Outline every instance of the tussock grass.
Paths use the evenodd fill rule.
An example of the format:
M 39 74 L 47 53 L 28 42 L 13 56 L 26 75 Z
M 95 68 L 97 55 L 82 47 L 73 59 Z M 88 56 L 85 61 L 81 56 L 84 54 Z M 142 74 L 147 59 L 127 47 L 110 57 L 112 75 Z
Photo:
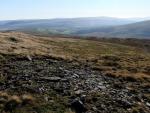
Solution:
M 6 92 L 0 92 L 0 109 L 3 113 L 4 111 L 7 112 L 14 112 L 16 109 L 24 107 L 26 105 L 30 105 L 35 101 L 33 97 L 33 96 L 25 94 L 23 95 L 17 96 L 19 95 L 11 95 Z
M 99 70 L 105 73 L 110 73 L 115 76 L 130 76 L 136 78 L 149 78 L 150 72 L 149 68 L 150 66 L 150 53 L 145 51 L 137 46 L 132 46 L 125 44 L 126 45 L 119 43 L 113 43 L 113 41 L 101 41 L 103 40 L 97 41 L 92 40 L 74 39 L 69 38 L 49 37 L 42 37 L 34 36 L 22 33 L 10 32 L 8 33 L 0 33 L 0 52 L 1 54 L 10 55 L 14 54 L 15 55 L 36 56 L 40 55 L 47 56 L 58 59 L 63 59 L 68 60 L 74 62 L 78 62 L 87 64 L 97 70 Z M 5 59 L 4 58 L 0 56 L 0 61 Z

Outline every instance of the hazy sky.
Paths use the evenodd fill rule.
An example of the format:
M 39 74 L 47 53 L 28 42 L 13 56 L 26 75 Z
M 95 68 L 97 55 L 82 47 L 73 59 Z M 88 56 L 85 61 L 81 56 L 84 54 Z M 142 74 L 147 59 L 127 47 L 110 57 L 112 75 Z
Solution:
M 150 17 L 150 0 L 0 0 L 0 20 L 20 19 L 29 19 L 48 18 L 54 18 L 83 17 L 92 17 L 101 16 L 120 17 L 126 18 L 131 17 Z

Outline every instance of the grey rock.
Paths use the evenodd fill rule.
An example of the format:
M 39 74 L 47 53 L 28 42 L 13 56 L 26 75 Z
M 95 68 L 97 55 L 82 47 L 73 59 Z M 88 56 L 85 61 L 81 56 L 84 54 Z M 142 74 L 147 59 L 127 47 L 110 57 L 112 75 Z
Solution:
M 149 108 L 150 107 L 150 103 L 147 102 L 146 104 Z
M 106 89 L 106 87 L 104 86 L 98 86 L 98 88 L 102 90 Z
M 82 101 L 76 98 L 77 99 L 74 99 L 71 103 L 71 108 L 74 109 L 76 113 L 83 113 L 87 110 L 86 109 Z
M 62 79 L 59 77 L 40 77 L 40 80 L 48 81 L 53 82 L 58 82 Z
M 32 58 L 28 55 L 27 54 L 27 59 L 30 61 L 32 61 Z
M 78 90 L 76 91 L 75 92 L 76 95 L 80 95 L 85 92 L 82 90 Z

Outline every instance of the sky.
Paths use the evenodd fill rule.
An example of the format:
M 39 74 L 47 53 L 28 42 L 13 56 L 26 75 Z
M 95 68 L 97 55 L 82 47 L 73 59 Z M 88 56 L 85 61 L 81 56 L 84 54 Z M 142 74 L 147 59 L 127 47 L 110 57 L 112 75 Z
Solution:
M 98 17 L 102 16 L 115 17 L 123 18 L 146 17 L 150 17 L 150 0 L 0 0 L 0 20 L 7 20 L 26 19 L 40 19 L 59 18 L 66 18 L 85 17 Z

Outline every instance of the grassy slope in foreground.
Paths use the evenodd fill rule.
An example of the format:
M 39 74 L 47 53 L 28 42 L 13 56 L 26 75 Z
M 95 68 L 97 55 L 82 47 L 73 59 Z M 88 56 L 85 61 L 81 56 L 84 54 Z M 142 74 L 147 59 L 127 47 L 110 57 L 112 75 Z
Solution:
M 29 55 L 33 56 L 38 55 L 43 55 L 66 59 L 69 60 L 76 62 L 81 62 L 91 66 L 94 69 L 99 70 L 105 73 L 109 74 L 113 76 L 118 76 L 138 78 L 145 79 L 145 78 L 149 78 L 150 72 L 149 67 L 150 69 L 150 54 L 147 52 L 142 50 L 141 48 L 113 43 L 100 41 L 96 41 L 77 39 L 75 39 L 54 37 L 45 38 L 47 37 L 38 37 L 26 34 L 13 32 L 8 32 L 10 33 L 0 33 L 0 53 L 5 54 L 10 54 Z
M 150 99 L 149 90 L 150 60 L 150 56 L 148 52 L 144 51 L 138 46 L 130 46 L 111 42 L 104 40 L 98 41 L 52 37 L 47 38 L 43 37 L 38 37 L 21 33 L 10 32 L 8 33 L 0 33 L 0 85 L 0 112 L 10 113 L 75 113 L 72 111 L 77 109 L 73 103 L 79 102 L 82 107 L 80 111 L 84 109 L 85 108 L 87 112 L 98 113 L 105 112 L 120 113 L 136 113 L 140 112 L 145 113 L 149 113 L 149 105 Z M 72 107 L 75 108 L 71 110 Z M 75 112 L 78 113 L 82 112 Z

